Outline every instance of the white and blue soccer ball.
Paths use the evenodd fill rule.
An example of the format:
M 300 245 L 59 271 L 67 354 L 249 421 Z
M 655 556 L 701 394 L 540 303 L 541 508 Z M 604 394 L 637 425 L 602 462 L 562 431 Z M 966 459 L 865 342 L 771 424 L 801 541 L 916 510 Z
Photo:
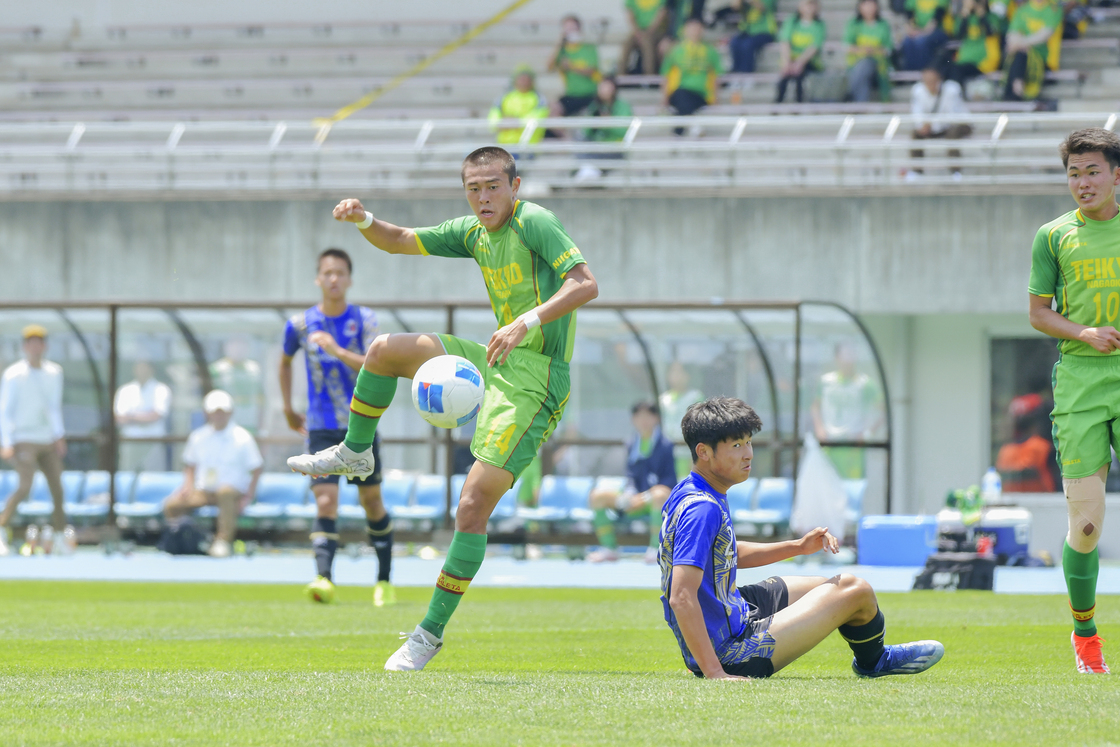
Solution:
M 483 400 L 485 389 L 482 375 L 476 366 L 464 358 L 452 355 L 442 355 L 432 358 L 421 365 L 413 378 L 412 393 L 413 404 L 423 419 L 432 425 L 443 428 L 454 428 L 466 424 L 476 416 Z

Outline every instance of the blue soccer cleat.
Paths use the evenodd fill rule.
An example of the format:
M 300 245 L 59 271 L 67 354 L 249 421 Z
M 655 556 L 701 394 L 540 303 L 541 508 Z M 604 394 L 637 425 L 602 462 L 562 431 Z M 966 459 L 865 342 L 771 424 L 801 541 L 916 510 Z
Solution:
M 870 678 L 891 675 L 916 674 L 927 670 L 940 661 L 944 655 L 944 647 L 940 642 L 928 640 L 887 646 L 875 668 L 871 670 L 862 669 L 853 659 L 852 669 L 858 676 Z

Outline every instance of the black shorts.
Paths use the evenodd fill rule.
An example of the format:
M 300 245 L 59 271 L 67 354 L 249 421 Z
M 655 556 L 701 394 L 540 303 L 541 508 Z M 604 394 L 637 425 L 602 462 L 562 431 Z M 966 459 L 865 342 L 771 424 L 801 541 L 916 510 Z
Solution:
M 576 96 L 566 95 L 559 98 L 559 102 L 563 110 L 563 116 L 573 116 L 582 112 L 595 100 L 595 96 Z
M 343 442 L 346 435 L 346 430 L 341 429 L 337 430 L 310 430 L 307 437 L 308 453 L 314 453 Z M 347 478 L 351 484 L 362 485 L 380 485 L 382 481 L 382 469 L 379 451 L 379 441 L 376 437 L 372 446 L 375 463 L 375 469 L 371 475 L 363 479 Z M 338 484 L 340 480 L 339 474 L 319 477 L 312 477 L 311 485 L 326 484 Z
M 788 607 L 788 589 L 784 581 L 779 577 L 770 577 L 757 584 L 739 587 L 740 594 L 751 606 L 754 613 L 746 626 L 743 637 L 748 638 L 765 634 L 772 622 L 773 615 Z M 754 657 L 740 662 L 723 664 L 724 671 L 729 675 L 758 678 L 770 676 L 774 670 L 770 658 Z M 704 677 L 703 672 L 696 670 L 692 670 L 697 677 Z

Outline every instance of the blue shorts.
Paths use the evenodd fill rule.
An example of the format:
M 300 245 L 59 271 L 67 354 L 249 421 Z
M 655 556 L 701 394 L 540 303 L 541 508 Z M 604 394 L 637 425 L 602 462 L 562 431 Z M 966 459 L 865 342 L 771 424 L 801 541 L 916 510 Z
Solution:
M 788 588 L 780 577 L 771 577 L 757 584 L 739 587 L 740 593 L 751 607 L 753 614 L 740 638 L 728 642 L 728 647 L 721 656 L 724 671 L 729 675 L 757 678 L 770 676 L 774 670 L 771 660 L 774 651 L 775 641 L 769 630 L 774 614 L 788 606 Z M 697 677 L 704 677 L 703 672 L 692 670 Z
M 341 429 L 337 430 L 309 430 L 307 439 L 308 449 L 307 453 L 313 454 L 319 451 L 343 442 L 346 436 L 346 430 Z M 369 485 L 380 485 L 382 481 L 382 469 L 379 451 L 379 441 L 376 437 L 372 446 L 375 463 L 374 472 L 365 479 L 347 478 L 349 482 L 360 486 Z M 311 485 L 326 484 L 337 484 L 341 481 L 338 474 L 318 477 L 312 477 Z

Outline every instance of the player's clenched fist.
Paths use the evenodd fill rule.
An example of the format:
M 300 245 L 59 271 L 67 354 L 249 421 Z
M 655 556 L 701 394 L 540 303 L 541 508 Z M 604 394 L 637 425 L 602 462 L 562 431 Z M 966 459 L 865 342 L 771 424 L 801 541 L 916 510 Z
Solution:
M 361 223 L 365 220 L 366 212 L 360 200 L 353 198 L 349 198 L 341 201 L 333 210 L 333 216 L 336 220 L 357 223 Z

